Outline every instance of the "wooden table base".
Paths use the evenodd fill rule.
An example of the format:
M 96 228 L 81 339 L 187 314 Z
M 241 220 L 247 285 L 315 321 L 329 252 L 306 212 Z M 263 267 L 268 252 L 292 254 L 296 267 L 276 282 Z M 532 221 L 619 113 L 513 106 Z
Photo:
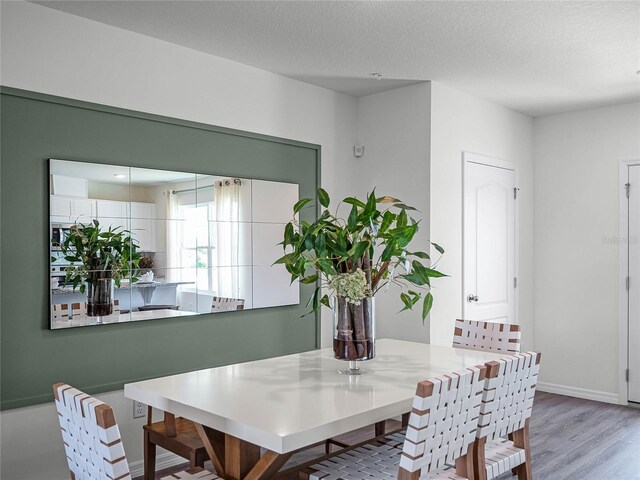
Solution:
M 194 422 L 197 430 L 218 475 L 228 480 L 270 480 L 290 458 L 293 452 L 284 454 L 280 454 L 267 450 L 264 455 L 260 456 L 260 447 L 253 444 Z

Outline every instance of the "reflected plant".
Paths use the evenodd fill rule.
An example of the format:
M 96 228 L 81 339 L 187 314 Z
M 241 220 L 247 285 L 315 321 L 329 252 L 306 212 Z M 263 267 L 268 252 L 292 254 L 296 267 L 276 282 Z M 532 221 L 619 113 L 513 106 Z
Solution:
M 69 232 L 65 239 L 59 246 L 66 260 L 70 262 L 70 266 L 66 270 L 66 282 L 72 282 L 74 290 L 79 287 L 80 292 L 84 293 L 86 289 L 86 282 L 94 282 L 94 272 L 100 272 L 105 275 L 110 275 L 118 288 L 122 279 L 132 277 L 131 281 L 135 281 L 141 255 L 138 251 L 139 246 L 131 236 L 130 232 L 119 227 L 110 227 L 106 230 L 102 230 L 97 219 L 88 224 L 75 224 L 70 227 Z
M 321 305 L 330 306 L 329 294 L 321 295 L 321 287 L 325 287 L 351 304 L 359 305 L 362 299 L 373 296 L 391 282 L 401 287 L 400 297 L 404 305 L 401 311 L 410 310 L 422 299 L 421 315 L 424 322 L 433 304 L 431 289 L 431 279 L 446 276 L 432 266 L 430 254 L 422 250 L 413 250 L 409 247 L 419 229 L 419 221 L 408 214 L 418 210 L 390 196 L 376 197 L 374 190 L 364 201 L 353 197 L 347 197 L 340 202 L 351 206 L 348 217 L 344 219 L 329 211 L 330 199 L 326 191 L 319 187 L 317 193 L 318 199 L 323 209 L 319 217 L 312 223 L 297 220 L 296 215 L 313 200 L 305 197 L 296 203 L 293 210 L 294 219 L 285 226 L 282 245 L 286 253 L 274 263 L 283 264 L 291 275 L 291 281 L 299 280 L 303 284 L 320 283 L 308 303 L 315 312 Z M 441 257 L 445 250 L 436 243 L 429 242 Z

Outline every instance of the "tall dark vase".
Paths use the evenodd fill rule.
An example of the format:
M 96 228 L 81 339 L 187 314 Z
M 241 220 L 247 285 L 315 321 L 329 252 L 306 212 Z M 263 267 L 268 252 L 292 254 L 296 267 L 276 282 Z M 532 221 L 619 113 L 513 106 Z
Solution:
M 89 273 L 87 281 L 87 316 L 104 316 L 113 314 L 113 305 L 114 289 L 111 271 L 95 271 Z
M 372 359 L 375 355 L 375 304 L 373 296 L 364 298 L 358 306 L 346 301 L 345 297 L 334 297 L 333 302 L 334 336 L 333 345 L 334 357 L 349 362 L 348 368 L 338 371 L 345 374 L 361 374 L 358 362 Z

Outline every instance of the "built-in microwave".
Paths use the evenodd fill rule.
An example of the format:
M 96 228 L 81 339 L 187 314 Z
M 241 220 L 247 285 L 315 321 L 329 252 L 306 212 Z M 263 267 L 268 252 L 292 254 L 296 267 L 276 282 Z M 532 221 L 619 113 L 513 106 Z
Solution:
M 60 250 L 60 246 L 65 240 L 71 228 L 71 224 L 51 224 L 51 250 Z

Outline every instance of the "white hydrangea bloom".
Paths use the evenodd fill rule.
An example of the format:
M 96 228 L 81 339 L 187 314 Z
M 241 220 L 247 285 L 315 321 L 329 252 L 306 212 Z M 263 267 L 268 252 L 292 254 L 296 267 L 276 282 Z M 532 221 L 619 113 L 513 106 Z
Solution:
M 372 295 L 365 274 L 362 269 L 358 268 L 355 272 L 349 273 L 344 273 L 336 275 L 330 280 L 329 285 L 335 292 L 337 296 L 343 297 L 350 303 L 357 305 L 361 304 L 361 300 Z

